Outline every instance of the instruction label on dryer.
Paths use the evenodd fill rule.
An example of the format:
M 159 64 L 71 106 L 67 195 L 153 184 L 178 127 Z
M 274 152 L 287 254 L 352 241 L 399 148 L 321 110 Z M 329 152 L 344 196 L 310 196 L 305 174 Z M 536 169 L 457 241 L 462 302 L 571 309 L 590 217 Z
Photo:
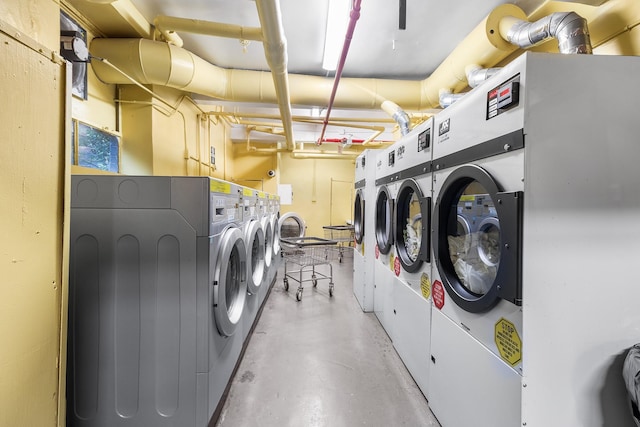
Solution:
M 522 358 L 522 343 L 517 330 L 514 324 L 505 318 L 501 318 L 495 325 L 495 334 L 494 339 L 500 355 L 503 360 L 513 366 L 514 366 L 520 362 Z
M 431 295 L 431 285 L 429 277 L 425 272 L 421 276 L 420 282 L 420 286 L 422 294 L 425 299 L 429 299 Z

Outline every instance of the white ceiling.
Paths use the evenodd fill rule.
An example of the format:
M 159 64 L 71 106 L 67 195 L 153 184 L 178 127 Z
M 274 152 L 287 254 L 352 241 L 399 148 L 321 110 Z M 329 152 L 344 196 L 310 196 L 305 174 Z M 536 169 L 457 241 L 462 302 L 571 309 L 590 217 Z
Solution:
M 511 2 L 500 0 L 406 0 L 406 30 L 399 29 L 399 0 L 366 0 L 361 2 L 361 15 L 357 22 L 342 77 L 364 77 L 418 80 L 428 77 L 463 38 L 499 4 L 513 2 L 529 14 L 545 0 L 516 0 Z M 279 0 L 287 48 L 289 73 L 334 77 L 329 73 L 321 68 L 328 4 L 328 0 Z M 158 14 L 252 27 L 260 27 L 255 0 L 130 0 L 151 24 Z M 268 70 L 262 43 L 253 41 L 243 48 L 239 40 L 184 33 L 178 33 L 184 41 L 184 48 L 220 67 L 237 69 Z M 251 105 L 221 103 L 236 110 L 277 114 L 278 110 L 272 105 Z M 320 135 L 316 126 L 311 127 L 295 124 L 294 133 L 297 140 L 310 140 Z M 343 134 L 354 134 L 354 129 L 337 128 L 328 129 L 328 138 Z M 388 118 L 384 112 L 370 110 L 364 116 Z M 335 111 L 331 117 L 353 116 L 354 112 Z M 231 138 L 244 139 L 243 129 L 235 129 Z M 311 108 L 293 110 L 294 114 L 310 115 Z M 355 132 L 354 138 L 367 138 L 366 132 Z M 390 131 L 379 137 L 384 140 L 394 138 Z M 603 0 L 583 0 L 582 3 L 600 4 Z M 394 125 L 388 124 L 389 131 Z

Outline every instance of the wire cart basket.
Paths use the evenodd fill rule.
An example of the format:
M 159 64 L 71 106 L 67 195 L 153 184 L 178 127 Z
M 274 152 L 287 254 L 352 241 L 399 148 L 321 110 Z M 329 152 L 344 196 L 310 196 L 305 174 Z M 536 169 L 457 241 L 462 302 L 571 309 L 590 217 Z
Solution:
M 338 247 L 336 241 L 317 237 L 300 237 L 298 238 L 281 238 L 282 251 L 284 258 L 284 276 L 283 281 L 285 290 L 288 291 L 289 287 L 289 279 L 297 282 L 296 299 L 298 301 L 302 300 L 303 282 L 311 282 L 315 288 L 320 280 L 329 280 L 329 296 L 332 297 L 334 289 L 333 274 L 331 262 L 335 261 L 338 257 Z M 328 265 L 328 274 L 318 271 L 316 267 L 320 265 Z
M 326 240 L 327 239 L 333 240 L 337 242 L 338 256 L 338 261 L 341 263 L 345 254 L 353 254 L 350 250 L 345 251 L 345 248 L 351 248 L 354 241 L 354 226 L 344 225 L 338 225 L 334 226 L 323 226 Z

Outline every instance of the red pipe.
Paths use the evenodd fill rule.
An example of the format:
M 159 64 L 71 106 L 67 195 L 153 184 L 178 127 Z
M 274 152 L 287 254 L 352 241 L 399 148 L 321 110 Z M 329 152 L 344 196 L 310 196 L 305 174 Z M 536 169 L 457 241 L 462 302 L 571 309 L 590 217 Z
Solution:
M 356 23 L 360 16 L 360 8 L 361 0 L 354 0 L 350 14 L 350 19 L 340 59 L 338 63 L 332 91 L 325 118 L 324 118 L 322 131 L 319 139 L 317 145 L 321 145 L 322 143 L 336 94 L 338 86 L 352 38 L 355 28 Z
M 345 140 L 341 138 L 325 138 L 321 140 L 322 142 L 341 143 Z M 362 143 L 366 140 L 362 139 L 352 139 L 352 143 L 356 144 L 357 143 Z

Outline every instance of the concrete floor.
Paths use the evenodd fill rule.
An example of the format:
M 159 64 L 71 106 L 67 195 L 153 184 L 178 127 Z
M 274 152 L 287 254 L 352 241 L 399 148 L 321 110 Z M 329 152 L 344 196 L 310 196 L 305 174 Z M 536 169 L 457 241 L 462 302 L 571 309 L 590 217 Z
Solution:
M 229 395 L 216 425 L 220 427 L 257 426 L 334 427 L 362 425 L 377 426 L 440 426 L 428 407 L 426 400 L 406 369 L 374 314 L 362 312 L 352 292 L 352 257 L 346 257 L 342 264 L 334 263 L 333 275 L 335 286 L 333 299 L 328 295 L 328 280 L 320 281 L 316 289 L 306 282 L 301 302 L 295 300 L 296 282 L 290 280 L 290 289 L 287 293 L 283 287 L 283 268 L 279 271 L 278 276 L 232 384 Z

